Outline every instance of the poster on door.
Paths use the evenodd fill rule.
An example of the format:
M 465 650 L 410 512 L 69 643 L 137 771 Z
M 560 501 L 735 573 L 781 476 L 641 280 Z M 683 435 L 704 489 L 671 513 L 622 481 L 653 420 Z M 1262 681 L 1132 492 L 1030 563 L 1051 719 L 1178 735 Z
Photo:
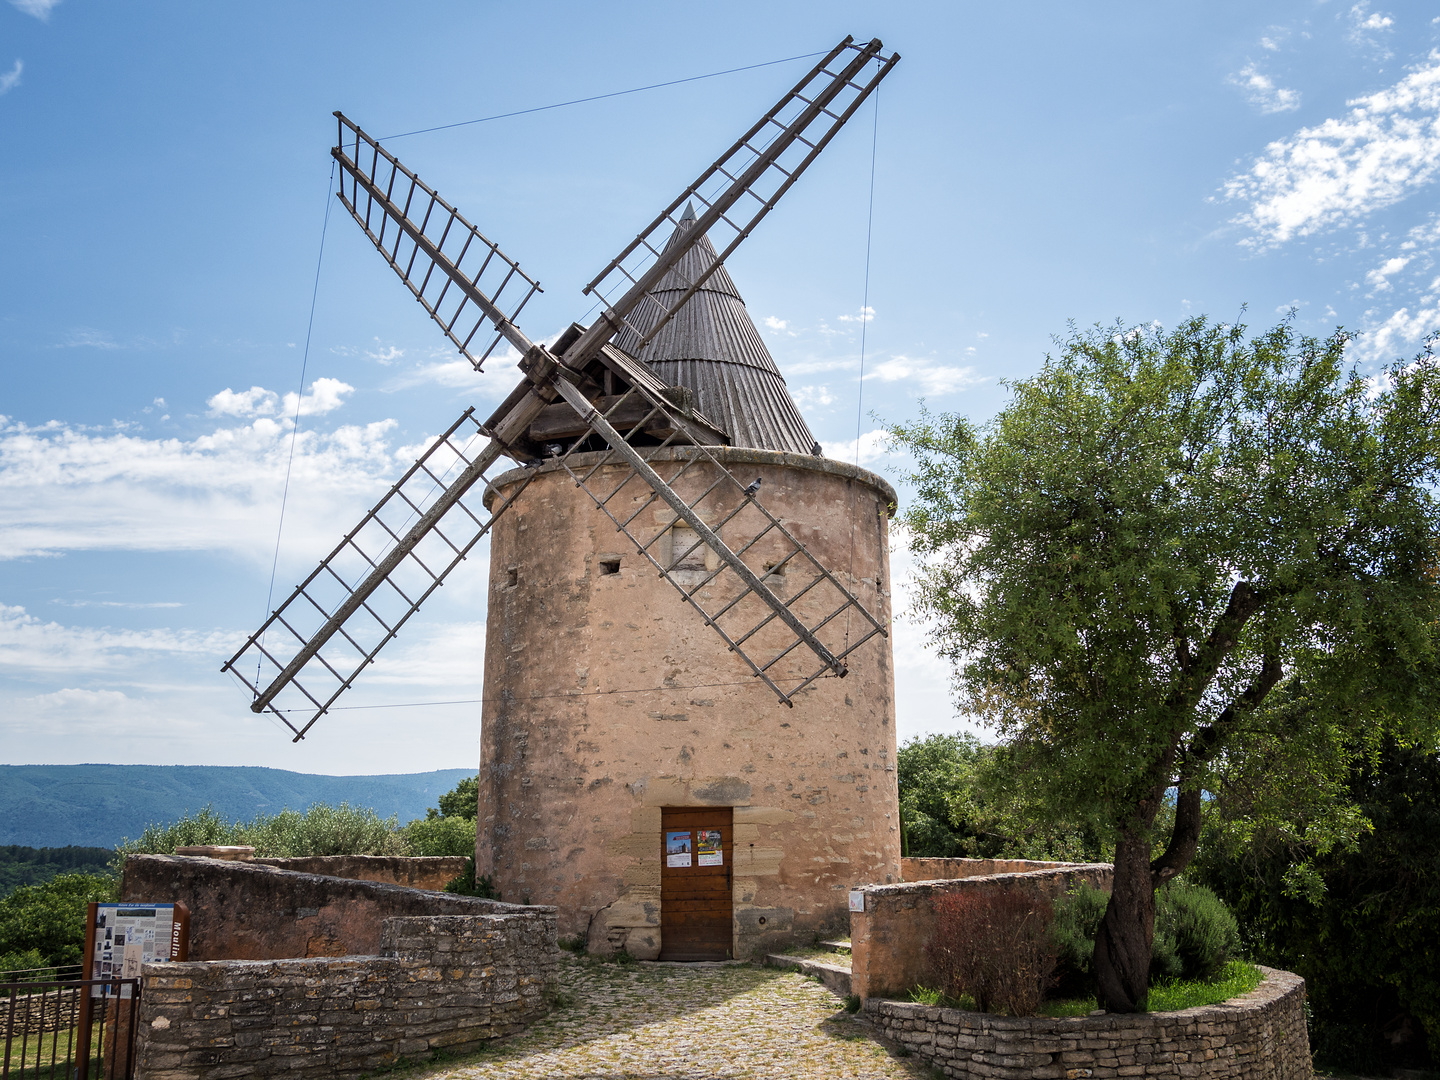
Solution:
M 665 835 L 665 843 L 666 863 L 667 867 L 691 867 L 692 861 L 691 832 L 686 831 L 667 831 Z
M 723 856 L 721 838 L 721 831 L 717 829 L 701 829 L 697 831 L 696 842 L 697 866 L 718 866 L 723 865 Z

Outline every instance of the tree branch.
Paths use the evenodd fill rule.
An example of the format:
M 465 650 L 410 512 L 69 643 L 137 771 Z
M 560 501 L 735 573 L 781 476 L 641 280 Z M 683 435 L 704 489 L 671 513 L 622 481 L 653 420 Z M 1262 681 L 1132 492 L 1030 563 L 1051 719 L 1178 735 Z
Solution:
M 1174 827 L 1165 852 L 1151 863 L 1152 884 L 1157 887 L 1183 871 L 1193 859 L 1197 851 L 1201 828 L 1202 794 L 1200 787 L 1193 782 L 1199 766 L 1211 759 L 1242 718 L 1258 706 L 1284 675 L 1277 642 L 1267 638 L 1260 672 L 1255 680 L 1235 701 L 1231 702 L 1213 724 L 1202 726 L 1180 756 L 1179 784 Z

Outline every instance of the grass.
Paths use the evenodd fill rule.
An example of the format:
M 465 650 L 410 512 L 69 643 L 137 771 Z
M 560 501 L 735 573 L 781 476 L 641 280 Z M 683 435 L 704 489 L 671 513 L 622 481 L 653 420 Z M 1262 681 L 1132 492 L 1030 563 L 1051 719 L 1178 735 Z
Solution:
M 1149 1012 L 1170 1012 L 1222 1002 L 1254 990 L 1264 977 L 1257 967 L 1244 961 L 1233 960 L 1228 962 L 1217 977 L 1209 981 L 1172 981 L 1151 986 L 1147 1006 Z M 1087 1015 L 1098 1008 L 1097 999 L 1092 995 L 1084 998 L 1052 999 L 1042 1003 L 1037 1015 L 1054 1018 L 1079 1017 Z M 909 991 L 908 1000 L 915 1003 L 975 1011 L 975 1004 L 968 995 L 956 1000 L 937 989 L 916 986 Z
M 1241 960 L 1230 960 L 1215 979 L 1208 981 L 1191 980 L 1187 981 L 1177 980 L 1157 984 L 1150 987 L 1147 1012 L 1169 1012 L 1219 1003 L 1254 990 L 1264 978 L 1258 967 Z M 1057 1018 L 1083 1016 L 1099 1007 L 1093 995 L 1085 998 L 1057 999 L 1043 1002 L 1039 1015 Z
M 1215 1004 L 1254 990 L 1264 978 L 1258 967 L 1243 961 L 1231 959 L 1217 977 L 1209 982 L 1189 981 L 1175 981 L 1154 986 L 1150 989 L 1148 1004 L 1150 1012 L 1167 1012 L 1205 1005 Z

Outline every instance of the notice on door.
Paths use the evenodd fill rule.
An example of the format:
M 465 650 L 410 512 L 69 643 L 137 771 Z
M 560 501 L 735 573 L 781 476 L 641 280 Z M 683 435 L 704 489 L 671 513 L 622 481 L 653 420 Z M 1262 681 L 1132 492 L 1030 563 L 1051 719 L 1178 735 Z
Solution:
M 723 854 L 721 836 L 721 831 L 717 829 L 701 829 L 697 831 L 696 842 L 697 866 L 716 866 L 723 865 Z
M 666 831 L 665 836 L 665 843 L 666 863 L 667 867 L 691 867 L 692 861 L 691 831 Z

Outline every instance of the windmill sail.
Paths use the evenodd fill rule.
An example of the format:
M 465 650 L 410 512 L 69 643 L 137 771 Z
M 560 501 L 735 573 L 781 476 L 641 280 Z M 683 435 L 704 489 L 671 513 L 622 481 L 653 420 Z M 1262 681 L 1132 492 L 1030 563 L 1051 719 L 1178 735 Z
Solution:
M 583 358 L 598 341 L 590 339 L 619 332 L 633 310 L 647 297 L 659 306 L 642 331 L 631 325 L 643 345 L 653 338 L 765 217 L 896 64 L 900 55 L 884 56 L 878 38 L 860 46 L 847 36 L 660 214 L 584 288 L 585 295 L 595 292 L 609 307 L 593 329 L 591 337 L 577 342 L 576 353 Z M 710 234 L 724 244 L 716 261 L 678 294 L 657 298 L 654 288 L 683 259 L 691 244 Z M 682 208 L 694 203 L 702 206 L 689 243 L 676 246 L 669 243 L 681 223 Z M 872 62 L 876 69 L 863 77 Z
M 861 46 L 846 38 L 638 236 L 584 291 L 597 292 L 608 305 L 601 318 L 562 337 L 555 354 L 525 337 L 514 321 L 540 286 L 415 174 L 339 112 L 340 141 L 331 152 L 341 167 L 341 200 L 389 264 L 457 348 L 478 368 L 503 338 L 519 352 L 526 377 L 485 425 L 466 411 L 225 665 L 252 693 L 251 711 L 274 713 L 302 739 L 526 488 L 528 477 L 501 498 L 464 498 L 503 455 L 527 463 L 548 448 L 600 508 L 786 705 L 817 677 L 846 674 L 845 657 L 885 628 L 712 451 L 726 436 L 632 355 L 608 343 L 620 329 L 642 349 L 720 266 L 802 173 L 899 59 L 882 55 L 878 39 Z M 620 517 L 618 494 L 632 488 L 645 509 L 663 502 L 672 516 L 659 535 L 644 536 L 633 510 Z M 720 256 L 685 261 L 712 227 L 729 236 Z M 692 199 L 705 209 L 662 238 L 680 206 Z M 713 480 L 698 494 L 679 493 L 701 462 Z M 711 551 L 714 569 L 692 581 L 695 551 Z M 820 664 L 796 668 L 793 654 L 809 652 Z M 575 455 L 603 447 L 598 463 Z M 724 604 L 712 604 L 715 583 L 723 585 Z
M 458 211 L 338 110 L 339 139 L 331 152 L 341 169 L 339 198 L 403 282 L 457 348 L 478 370 L 504 337 L 523 355 L 530 345 L 513 323 L 540 285 L 472 225 Z
M 295 732 L 297 741 L 354 681 L 488 531 L 525 485 L 486 508 L 481 499 L 466 497 L 498 457 L 469 408 L 428 449 L 221 669 L 233 673 L 251 691 L 253 712 L 270 711 Z

